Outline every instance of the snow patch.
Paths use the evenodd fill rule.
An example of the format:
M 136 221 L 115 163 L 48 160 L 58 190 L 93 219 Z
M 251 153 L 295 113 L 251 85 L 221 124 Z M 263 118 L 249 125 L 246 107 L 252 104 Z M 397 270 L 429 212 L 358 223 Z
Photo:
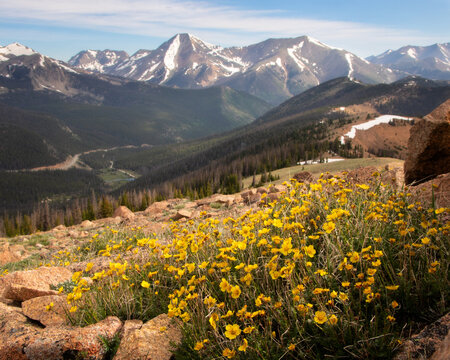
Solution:
M 276 60 L 276 65 L 277 65 L 282 68 L 283 68 L 283 67 L 282 63 L 281 58 L 278 57 Z
M 415 49 L 411 48 L 407 50 L 407 55 L 415 59 L 417 59 L 417 55 Z
M 40 59 L 39 64 L 41 67 L 45 67 L 45 57 L 41 55 L 40 54 Z
M 319 46 L 330 49 L 337 50 L 342 50 L 344 49 L 337 48 L 323 43 L 309 36 L 305 37 L 312 43 Z
M 300 69 L 302 71 L 306 68 L 305 64 L 296 56 L 295 52 L 300 49 L 302 48 L 304 42 L 303 41 L 298 45 L 293 46 L 295 47 L 289 48 L 287 50 L 288 54 L 294 61 Z M 305 60 L 307 60 L 306 58 Z
M 227 77 L 233 75 L 235 73 L 240 72 L 240 69 L 238 68 L 236 68 L 232 66 L 231 67 L 223 65 L 224 64 L 220 64 L 220 66 L 229 72 L 229 74 L 223 74 Z
M 383 115 L 364 123 L 352 126 L 351 130 L 343 136 L 351 138 L 354 138 L 356 134 L 356 130 L 367 130 L 377 125 L 384 123 L 389 123 L 391 120 L 396 119 L 407 120 L 411 122 L 412 118 L 404 117 L 396 115 Z M 341 143 L 344 144 L 344 137 L 342 137 L 341 138 Z
M 88 54 L 95 58 L 96 56 L 97 58 L 98 51 L 92 50 L 87 50 Z
M 166 52 L 164 59 L 164 63 L 166 67 L 169 71 L 168 71 L 167 70 L 165 79 L 166 79 L 170 70 L 171 70 L 175 69 L 176 65 L 175 61 L 175 57 L 178 52 L 180 45 L 180 37 L 181 36 L 177 35 L 172 42 Z
M 353 55 L 349 53 L 346 53 L 345 56 L 346 59 L 349 67 L 348 77 L 351 79 L 354 71 L 352 63 L 352 59 Z

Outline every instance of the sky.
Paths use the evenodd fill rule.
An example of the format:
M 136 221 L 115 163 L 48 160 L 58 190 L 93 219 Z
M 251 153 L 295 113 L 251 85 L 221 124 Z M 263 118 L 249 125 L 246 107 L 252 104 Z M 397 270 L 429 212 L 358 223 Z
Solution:
M 315 38 L 328 45 L 345 49 L 363 57 L 380 54 L 388 49 L 395 49 L 407 45 L 427 45 L 450 42 L 450 0 L 294 0 L 290 1 L 272 0 L 102 0 L 0 0 L 0 46 L 18 42 L 46 55 L 66 61 L 81 50 L 92 49 L 105 49 L 124 50 L 131 54 L 140 49 L 154 49 L 177 33 L 190 33 L 207 42 L 225 47 L 249 45 L 270 38 L 283 38 L 307 35 Z

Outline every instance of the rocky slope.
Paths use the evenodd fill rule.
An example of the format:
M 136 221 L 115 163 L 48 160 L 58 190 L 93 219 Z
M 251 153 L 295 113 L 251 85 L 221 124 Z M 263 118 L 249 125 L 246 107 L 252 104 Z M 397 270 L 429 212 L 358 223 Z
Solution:
M 73 278 L 75 272 L 84 270 L 88 265 L 87 261 L 74 260 L 66 266 L 57 266 L 58 255 L 71 249 L 78 249 L 106 229 L 112 232 L 126 228 L 141 229 L 148 237 L 163 233 L 170 225 L 169 220 L 181 222 L 210 217 L 221 220 L 230 216 L 234 217 L 255 212 L 263 203 L 278 199 L 287 188 L 280 184 L 269 188 L 259 188 L 233 195 L 216 195 L 194 202 L 176 199 L 154 203 L 145 212 L 133 213 L 123 206 L 117 209 L 114 217 L 81 224 L 67 228 L 61 225 L 47 232 L 11 239 L 2 239 L 1 264 L 11 273 L 3 272 L 0 277 L 0 359 L 45 359 L 49 360 L 66 358 L 107 359 L 115 355 L 114 359 L 172 359 L 172 344 L 179 344 L 182 336 L 177 323 L 163 314 L 144 323 L 139 320 L 128 320 L 123 322 L 113 315 L 86 327 L 70 326 L 66 315 L 70 310 L 64 296 L 58 294 L 57 287 Z M 426 359 L 435 352 L 443 359 L 448 355 L 445 337 L 448 331 L 448 316 L 432 325 L 421 338 L 419 347 L 413 337 L 405 351 L 406 357 L 423 353 Z M 364 184 L 376 169 L 371 167 L 351 171 L 345 176 L 351 181 Z M 89 260 L 92 271 L 98 272 L 110 269 L 110 258 L 99 256 Z M 383 181 L 394 182 L 401 180 L 401 169 L 392 169 L 382 173 Z M 310 174 L 298 174 L 298 178 L 308 182 L 314 180 Z M 19 268 L 34 268 L 40 262 L 52 266 L 23 271 Z M 137 253 L 128 255 L 123 260 L 133 260 Z
M 186 88 L 199 88 L 216 85 L 226 85 L 238 90 L 242 90 L 274 104 L 278 104 L 290 97 L 330 79 L 342 76 L 348 76 L 370 83 L 391 82 L 403 76 L 401 72 L 392 70 L 369 62 L 347 51 L 329 46 L 307 36 L 287 39 L 270 39 L 250 46 L 225 48 L 207 43 L 190 34 L 177 34 L 154 50 L 140 50 L 129 57 L 123 52 L 110 50 L 100 51 L 89 50 L 80 52 L 69 60 L 70 65 L 82 69 L 175 87 Z

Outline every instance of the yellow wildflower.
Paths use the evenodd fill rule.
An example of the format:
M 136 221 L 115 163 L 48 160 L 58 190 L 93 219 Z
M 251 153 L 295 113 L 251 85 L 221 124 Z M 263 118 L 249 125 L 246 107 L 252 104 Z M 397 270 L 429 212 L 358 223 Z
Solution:
M 222 351 L 224 352 L 221 354 L 229 359 L 233 358 L 236 354 L 235 350 L 232 350 L 228 348 L 226 348 Z
M 239 345 L 238 351 L 245 352 L 246 352 L 248 345 L 248 341 L 245 339 L 243 339 L 243 343 L 242 343 L 240 347 Z
M 228 339 L 232 340 L 239 336 L 241 332 L 241 330 L 238 324 L 232 324 L 234 325 L 228 324 L 226 327 L 225 335 Z
M 326 313 L 323 311 L 317 311 L 315 312 L 314 321 L 318 324 L 322 324 L 326 322 L 327 322 L 328 319 Z

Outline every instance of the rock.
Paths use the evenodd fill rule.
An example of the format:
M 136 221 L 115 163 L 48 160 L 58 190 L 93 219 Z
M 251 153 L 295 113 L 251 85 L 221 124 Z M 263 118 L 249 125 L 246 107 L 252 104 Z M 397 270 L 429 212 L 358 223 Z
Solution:
M 67 324 L 68 320 L 66 314 L 69 309 L 64 296 L 52 295 L 43 296 L 30 299 L 22 302 L 22 313 L 31 319 L 38 321 L 45 326 L 54 326 Z M 53 306 L 49 311 L 45 308 L 53 302 Z
M 61 224 L 61 225 L 56 226 L 53 230 L 56 231 L 65 231 L 66 229 L 66 227 L 65 226 Z
M 264 197 L 262 197 L 261 202 L 261 204 L 267 204 L 271 202 L 276 201 L 281 197 L 281 193 L 277 192 L 273 192 L 268 194 Z
M 180 209 L 175 215 L 171 217 L 171 221 L 172 220 L 176 221 L 184 218 L 188 219 L 192 217 L 192 212 L 186 209 Z
M 18 313 L 14 313 L 14 310 L 8 309 L 2 309 L 0 303 L 0 315 L 4 314 L 0 319 L 7 319 L 5 320 L 0 320 L 0 360 L 25 359 L 41 360 L 72 359 L 103 359 L 106 351 L 102 343 L 101 338 L 111 339 L 120 331 L 122 324 L 120 320 L 116 317 L 109 317 L 98 323 L 83 328 L 66 326 L 48 327 L 44 329 L 40 328 L 35 325 L 26 323 L 26 317 Z
M 18 301 L 24 301 L 36 297 L 48 295 L 55 295 L 58 293 L 50 289 L 50 285 L 56 285 L 62 282 L 70 280 L 72 275 L 71 271 L 62 267 L 41 267 L 35 270 L 19 271 L 4 276 L 0 278 L 0 297 L 2 297 Z
M 421 202 L 423 205 L 428 207 L 432 205 L 432 200 L 434 196 L 434 199 L 436 208 L 444 207 L 445 208 L 450 207 L 450 173 L 440 175 L 434 179 L 418 185 L 410 187 L 409 190 L 417 200 Z
M 261 199 L 261 194 L 256 192 L 255 188 L 241 193 L 241 194 L 244 204 L 253 204 L 258 203 Z
M 442 360 L 446 360 L 450 358 L 449 338 L 450 322 L 450 312 L 437 321 L 427 326 L 420 332 L 404 342 L 399 352 L 394 359 L 397 360 L 422 359 Z
M 137 330 L 141 329 L 143 325 L 143 321 L 139 320 L 127 320 L 125 321 L 120 334 L 121 339 L 128 337 L 132 331 Z
M 268 192 L 267 188 L 263 187 L 260 187 L 256 189 L 257 193 L 261 194 L 265 193 L 269 193 Z
M 25 249 L 22 245 L 13 245 L 11 246 L 7 243 L 3 243 L 5 244 L 0 245 L 0 265 L 4 265 L 10 263 L 19 261 L 27 257 L 28 255 L 27 251 Z
M 197 203 L 194 201 L 188 201 L 190 202 L 187 202 L 184 204 L 184 208 L 188 209 L 192 209 L 197 207 Z
M 159 201 L 161 202 L 156 202 L 147 207 L 147 209 L 143 212 L 147 215 L 154 216 L 158 216 L 164 213 L 164 211 L 167 211 L 169 206 L 169 202 L 167 201 Z
M 131 210 L 124 206 L 119 206 L 114 212 L 113 217 L 119 217 L 123 219 L 131 219 L 135 217 L 135 215 Z
M 281 196 L 281 192 L 277 192 L 273 193 L 274 192 L 267 194 L 267 198 L 272 202 L 279 199 Z
M 285 185 L 279 184 L 278 185 L 274 185 L 270 187 L 270 193 L 276 193 L 287 192 L 287 187 Z
M 408 143 L 408 151 L 406 160 L 404 164 L 405 180 L 405 184 L 418 183 L 432 179 L 438 175 L 450 172 L 450 99 L 449 99 L 428 115 L 424 119 L 417 121 L 410 131 L 410 137 Z
M 197 206 L 200 207 L 214 203 L 224 204 L 229 207 L 230 206 L 236 201 L 236 199 L 235 195 L 233 195 L 215 194 L 211 196 L 206 198 L 200 199 L 196 201 Z
M 304 183 L 314 182 L 315 180 L 314 176 L 309 172 L 305 171 L 301 172 L 300 172 L 293 175 L 292 178 L 299 182 Z
M 259 193 L 255 193 L 257 194 L 253 194 L 249 196 L 248 200 L 248 204 L 255 204 L 259 203 L 261 199 L 261 194 Z
M 92 221 L 88 220 L 84 220 L 80 225 L 81 227 L 86 228 L 90 228 L 94 226 L 95 225 Z
M 172 349 L 171 343 L 180 344 L 182 336 L 181 332 L 175 322 L 169 318 L 166 314 L 162 314 L 142 325 L 142 327 L 131 330 L 122 338 L 121 343 L 114 359 L 117 360 L 134 359 L 149 360 L 170 360 L 172 356 L 171 348 Z

